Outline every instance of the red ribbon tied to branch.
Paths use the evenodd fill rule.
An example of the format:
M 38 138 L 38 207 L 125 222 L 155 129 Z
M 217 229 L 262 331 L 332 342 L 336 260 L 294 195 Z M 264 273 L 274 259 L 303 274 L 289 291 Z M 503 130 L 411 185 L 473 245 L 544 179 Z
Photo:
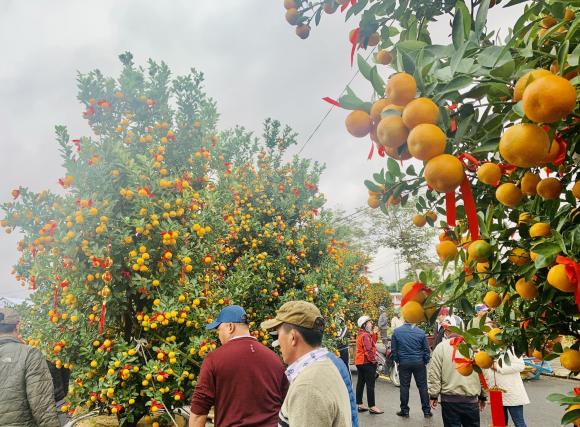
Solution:
M 492 423 L 494 427 L 503 427 L 507 425 L 505 418 L 502 395 L 502 391 L 498 389 L 491 389 L 489 392 L 490 399 L 490 403 L 492 419 Z
M 561 264 L 565 266 L 565 271 L 568 278 L 571 283 L 576 285 L 575 296 L 576 303 L 579 313 L 580 311 L 580 264 L 570 258 L 559 255 L 556 259 L 556 263 Z
M 352 5 L 353 7 L 356 4 L 357 0 L 351 0 L 349 1 L 348 1 L 342 5 L 340 11 L 341 13 L 345 11 L 348 7 Z
M 466 175 L 460 185 L 461 194 L 464 202 L 464 207 L 468 222 L 472 242 L 479 239 L 479 227 L 476 209 L 471 185 Z M 453 228 L 456 224 L 456 201 L 455 192 L 450 192 L 445 194 L 446 205 L 447 224 Z M 458 157 L 468 170 L 475 171 L 479 163 L 477 159 L 468 153 L 461 153 Z
M 357 48 L 357 43 L 360 32 L 360 28 L 357 28 L 352 31 L 350 39 L 352 47 L 351 48 L 351 52 L 350 56 L 351 68 L 353 65 L 354 59 L 354 55 Z
M 403 297 L 401 301 L 401 307 L 402 307 L 408 302 L 413 299 L 416 294 L 421 291 L 424 292 L 427 296 L 431 295 L 432 291 L 431 290 L 427 288 L 425 284 L 421 282 L 414 282 L 411 288 Z

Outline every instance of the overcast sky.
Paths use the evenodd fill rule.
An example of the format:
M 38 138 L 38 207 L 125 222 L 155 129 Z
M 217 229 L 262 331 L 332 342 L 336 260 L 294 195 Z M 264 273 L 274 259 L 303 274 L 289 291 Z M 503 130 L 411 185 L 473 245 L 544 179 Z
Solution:
M 0 45 L 2 49 L 0 68 L 0 146 L 0 200 L 8 200 L 12 189 L 22 185 L 37 191 L 45 189 L 58 190 L 56 182 L 63 174 L 53 131 L 56 124 L 66 124 L 73 138 L 89 134 L 76 97 L 76 73 L 99 68 L 105 75 L 117 77 L 120 67 L 117 55 L 127 50 L 132 51 L 136 64 L 144 64 L 148 58 L 165 61 L 175 74 L 184 74 L 193 66 L 205 73 L 207 93 L 217 100 L 221 117 L 219 127 L 223 129 L 239 124 L 259 132 L 264 118 L 272 117 L 290 125 L 299 133 L 300 146 L 326 113 L 329 105 L 320 100 L 325 96 L 337 97 L 356 71 L 349 66 L 347 32 L 356 25 L 356 21 L 344 22 L 343 15 L 324 16 L 323 25 L 313 30 L 309 39 L 300 41 L 285 20 L 282 0 L 103 0 L 92 2 L 73 0 L 43 1 L 2 0 L 0 4 Z M 361 182 L 383 166 L 381 158 L 366 159 L 370 145 L 368 138 L 360 140 L 350 137 L 344 129 L 344 111 L 334 109 L 301 154 L 327 164 L 320 186 L 331 207 L 339 207 L 351 212 L 366 204 L 367 192 Z M 0 233 L 0 296 L 19 297 L 26 294 L 9 274 L 17 258 L 16 236 Z M 389 281 L 395 278 L 392 251 L 384 250 L 378 253 L 372 270 Z M 359 75 L 351 86 L 361 97 L 370 99 L 371 87 Z M 498 22 L 513 22 L 516 11 L 492 10 Z M 435 39 L 440 42 L 447 38 L 449 31 L 445 25 L 437 25 Z

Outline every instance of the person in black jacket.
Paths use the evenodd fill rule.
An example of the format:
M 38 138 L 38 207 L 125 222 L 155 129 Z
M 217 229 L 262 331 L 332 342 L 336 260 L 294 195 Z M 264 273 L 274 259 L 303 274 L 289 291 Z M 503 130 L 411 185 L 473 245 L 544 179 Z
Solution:
M 70 370 L 65 368 L 57 368 L 56 365 L 49 361 L 47 361 L 48 367 L 49 368 L 53 383 L 54 395 L 60 425 L 63 426 L 69 421 L 68 415 L 60 410 L 64 403 L 64 399 L 68 393 L 70 374 Z

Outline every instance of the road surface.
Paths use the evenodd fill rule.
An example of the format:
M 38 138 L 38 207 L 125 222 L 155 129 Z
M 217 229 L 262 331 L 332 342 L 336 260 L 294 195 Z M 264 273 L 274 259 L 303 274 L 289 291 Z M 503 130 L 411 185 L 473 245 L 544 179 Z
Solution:
M 400 419 L 396 414 L 399 409 L 399 389 L 391 384 L 388 380 L 378 379 L 375 390 L 376 404 L 386 413 L 379 415 L 372 415 L 367 412 L 359 414 L 360 426 L 365 427 L 442 427 L 441 413 L 439 408 L 435 410 L 433 418 L 425 420 L 421 408 L 418 392 L 413 382 L 410 391 L 410 419 Z M 524 413 L 528 427 L 559 427 L 563 411 L 559 406 L 546 400 L 546 396 L 551 393 L 567 393 L 580 386 L 580 381 L 545 377 L 543 375 L 540 380 L 526 382 L 526 388 L 532 404 L 525 406 Z M 490 419 L 489 407 L 481 415 L 481 427 L 486 427 L 490 425 Z M 353 374 L 353 382 L 356 387 L 356 374 Z M 364 402 L 366 405 L 366 394 Z

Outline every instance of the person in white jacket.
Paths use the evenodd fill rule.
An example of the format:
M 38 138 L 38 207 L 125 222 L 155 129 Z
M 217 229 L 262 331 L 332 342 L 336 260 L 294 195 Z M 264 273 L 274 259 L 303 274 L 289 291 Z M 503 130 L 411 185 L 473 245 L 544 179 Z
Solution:
M 503 360 L 501 367 L 496 360 L 492 368 L 484 370 L 484 374 L 487 382 L 490 387 L 496 386 L 504 390 L 503 396 L 503 402 L 505 417 L 507 426 L 508 416 L 508 412 L 511 417 L 515 427 L 527 427 L 524 417 L 523 410 L 523 406 L 529 404 L 530 402 L 520 374 L 525 369 L 524 358 L 519 358 L 514 354 L 512 350 L 508 350 L 509 363 Z

